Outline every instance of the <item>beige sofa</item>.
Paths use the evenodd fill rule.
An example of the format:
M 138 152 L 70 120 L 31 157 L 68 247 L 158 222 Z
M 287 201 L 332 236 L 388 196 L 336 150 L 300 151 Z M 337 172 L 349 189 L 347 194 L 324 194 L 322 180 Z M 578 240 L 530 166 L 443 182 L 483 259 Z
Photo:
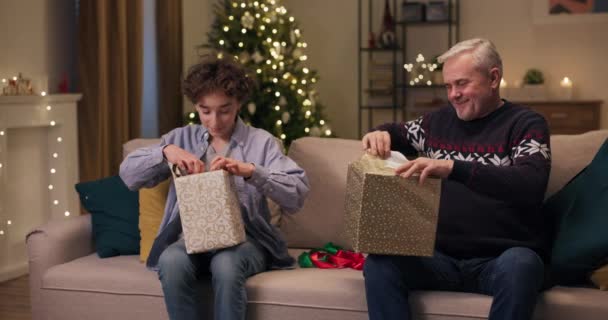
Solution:
M 94 252 L 89 214 L 70 219 L 50 222 L 32 231 L 27 238 L 30 272 L 31 300 L 34 320 L 47 319 L 114 319 L 167 319 L 161 288 L 155 273 L 146 269 L 136 256 L 122 256 L 100 260 Z M 296 269 L 266 272 L 248 279 L 247 285 L 249 302 L 248 319 L 367 319 L 363 276 L 359 270 Z M 288 241 L 291 252 L 295 258 L 304 248 L 318 247 L 330 241 L 348 245 L 343 236 L 342 224 L 347 163 L 361 155 L 360 141 L 336 139 L 305 138 L 293 142 L 289 155 L 306 170 L 311 183 L 311 192 L 304 207 L 298 215 L 282 217 L 280 227 Z M 541 295 L 536 311 L 535 319 L 608 319 L 608 292 L 590 288 L 555 287 Z M 412 299 L 416 319 L 486 319 L 492 298 L 484 295 L 451 292 L 421 291 L 413 294 Z M 608 135 L 608 131 L 598 131 L 576 136 L 555 136 L 551 138 L 553 150 L 553 168 L 547 195 L 554 193 L 590 161 Z M 128 150 L 152 142 L 149 140 L 135 140 L 124 145 Z M 209 306 L 209 298 L 202 302 Z

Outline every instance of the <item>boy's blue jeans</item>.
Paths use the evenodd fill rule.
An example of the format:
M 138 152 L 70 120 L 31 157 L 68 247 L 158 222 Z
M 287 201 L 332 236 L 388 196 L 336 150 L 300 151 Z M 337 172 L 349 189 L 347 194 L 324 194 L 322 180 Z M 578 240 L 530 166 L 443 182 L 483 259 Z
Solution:
M 385 255 L 369 255 L 365 263 L 364 270 L 366 295 L 370 320 L 412 319 L 408 297 L 411 290 L 441 290 L 479 293 L 494 296 L 488 320 L 524 320 L 532 318 L 538 294 L 544 283 L 544 264 L 540 257 L 530 248 L 515 247 L 507 250 L 496 258 L 479 258 L 464 260 L 458 260 L 438 252 L 432 257 L 391 256 Z
M 246 315 L 247 296 L 246 295 L 245 282 L 248 277 L 266 270 L 266 256 L 264 250 L 253 243 L 248 241 L 236 246 L 210 253 L 187 255 L 184 240 L 180 239 L 165 249 L 159 259 L 159 278 L 161 282 L 169 318 L 175 320 L 203 320 L 205 313 L 202 309 L 204 286 L 204 278 L 211 277 L 214 295 L 214 318 L 225 320 L 244 320 Z

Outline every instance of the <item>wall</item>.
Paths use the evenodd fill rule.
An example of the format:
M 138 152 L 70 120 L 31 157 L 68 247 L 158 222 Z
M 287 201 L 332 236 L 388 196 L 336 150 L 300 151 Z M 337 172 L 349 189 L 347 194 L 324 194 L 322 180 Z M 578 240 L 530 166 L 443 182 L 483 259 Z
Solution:
M 16 76 L 20 71 L 25 78 L 31 78 L 34 85 L 47 85 L 50 93 L 57 92 L 57 86 L 64 74 L 67 74 L 73 89 L 76 77 L 77 67 L 76 63 L 75 22 L 75 7 L 74 0 L 59 0 L 55 1 L 39 0 L 24 0 L 20 1 L 2 1 L 0 13 L 0 39 L 2 43 L 2 50 L 0 50 L 0 78 L 7 78 Z M 40 80 L 48 76 L 48 81 Z
M 608 22 L 571 24 L 535 24 L 532 13 L 533 2 L 526 0 L 501 1 L 497 0 L 461 0 L 461 27 L 460 38 L 485 37 L 495 42 L 503 57 L 506 80 L 510 83 L 522 78 L 526 69 L 536 67 L 544 71 L 549 93 L 554 94 L 560 79 L 567 75 L 574 80 L 575 97 L 583 99 L 599 99 L 605 101 L 602 113 L 602 128 L 608 128 L 608 90 L 604 90 L 605 84 L 604 75 L 608 73 L 608 64 L 603 62 L 603 57 L 608 50 L 604 32 L 608 26 Z M 318 70 L 320 77 L 317 88 L 322 102 L 326 105 L 333 132 L 344 138 L 357 138 L 357 2 L 353 0 L 335 0 L 331 1 L 317 0 L 284 0 L 285 6 L 300 24 L 304 39 L 308 44 L 307 51 L 310 67 Z M 193 46 L 206 39 L 206 32 L 212 23 L 211 0 L 201 2 L 194 0 L 184 0 L 184 61 L 186 66 L 195 61 Z M 421 49 L 437 40 L 432 36 L 422 40 Z M 383 1 L 374 1 L 375 12 L 381 12 Z M 380 17 L 375 17 L 375 31 L 380 27 Z M 368 41 L 364 33 L 363 42 Z
M 183 0 L 182 10 L 183 24 L 183 69 L 185 73 L 189 67 L 197 62 L 201 51 L 196 48 L 207 41 L 207 32 L 210 31 L 214 16 L 212 11 L 215 0 Z M 193 111 L 194 109 L 188 99 L 184 99 L 183 106 L 184 112 Z

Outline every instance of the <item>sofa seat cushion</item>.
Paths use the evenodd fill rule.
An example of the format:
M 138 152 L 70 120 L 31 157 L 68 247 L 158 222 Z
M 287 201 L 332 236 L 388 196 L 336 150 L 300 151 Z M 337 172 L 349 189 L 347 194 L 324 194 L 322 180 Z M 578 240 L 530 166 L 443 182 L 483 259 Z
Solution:
M 121 314 L 135 314 L 148 310 L 163 310 L 162 290 L 156 273 L 145 268 L 136 255 L 100 259 L 95 253 L 51 268 L 43 276 L 42 287 L 46 298 L 53 302 L 47 309 L 51 314 L 64 314 L 65 310 L 59 309 L 86 301 L 94 301 L 101 306 L 113 305 L 122 308 Z M 250 318 L 255 319 L 270 314 L 282 314 L 287 319 L 311 319 L 306 315 L 315 314 L 322 318 L 337 312 L 345 312 L 358 319 L 365 319 L 367 315 L 363 273 L 350 269 L 308 269 L 296 268 L 291 270 L 278 270 L 261 273 L 250 278 L 247 282 L 247 286 L 250 309 Z M 590 288 L 555 287 L 541 295 L 537 306 L 535 319 L 602 319 L 608 312 L 608 292 Z M 433 291 L 412 292 L 411 301 L 416 319 L 487 319 L 492 300 L 489 296 L 468 293 Z M 303 250 L 290 249 L 290 254 L 296 258 Z M 150 318 L 157 319 L 167 319 L 162 312 Z M 137 310 L 126 311 L 133 304 L 137 304 Z M 79 314 L 86 314 L 87 308 L 83 308 Z M 77 308 L 69 307 L 76 313 Z
M 163 297 L 161 286 L 156 272 L 146 269 L 145 264 L 141 263 L 138 255 L 119 256 L 105 259 L 100 259 L 95 253 L 64 264 L 58 265 L 51 268 L 44 275 L 42 281 L 42 289 L 50 289 L 118 294 L 133 295 L 146 295 Z

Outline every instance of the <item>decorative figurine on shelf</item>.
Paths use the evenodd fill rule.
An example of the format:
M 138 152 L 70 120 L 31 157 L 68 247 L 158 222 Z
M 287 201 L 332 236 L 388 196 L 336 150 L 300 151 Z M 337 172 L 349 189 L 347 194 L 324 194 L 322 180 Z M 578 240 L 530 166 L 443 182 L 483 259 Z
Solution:
M 382 26 L 381 30 L 379 34 L 379 41 L 380 47 L 385 48 L 396 48 L 396 43 L 395 24 L 392 16 L 390 12 L 389 0 L 385 0 L 385 6 Z
M 58 89 L 59 93 L 68 93 L 69 91 L 69 84 L 68 77 L 67 73 L 64 73 L 62 77 L 62 79 L 58 86 Z
M 2 79 L 3 88 L 2 89 L 2 95 L 33 95 L 33 90 L 31 80 L 23 78 L 21 73 L 19 73 L 18 76 L 14 77 L 11 79 Z
M 372 49 L 376 48 L 376 41 L 374 33 L 370 31 L 369 35 L 368 44 L 368 48 Z

